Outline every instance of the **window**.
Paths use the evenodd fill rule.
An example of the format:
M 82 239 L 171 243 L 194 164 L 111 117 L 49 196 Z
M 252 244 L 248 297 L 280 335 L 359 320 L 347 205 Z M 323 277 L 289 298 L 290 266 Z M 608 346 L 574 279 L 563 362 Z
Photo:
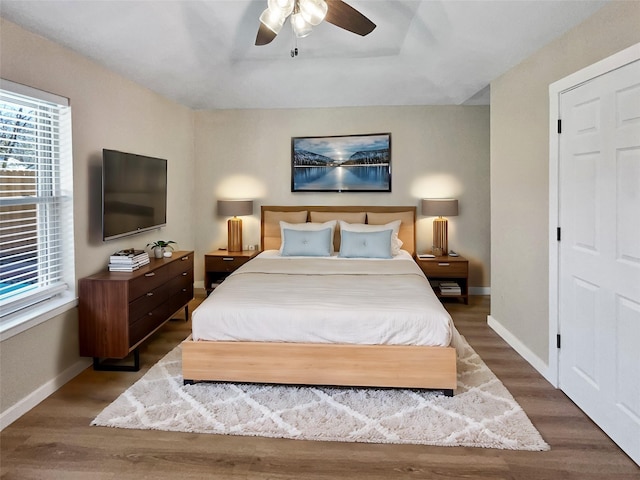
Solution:
M 67 99 L 1 79 L 0 84 L 0 333 L 22 326 L 21 331 L 48 318 L 75 298 L 72 185 L 71 112 Z

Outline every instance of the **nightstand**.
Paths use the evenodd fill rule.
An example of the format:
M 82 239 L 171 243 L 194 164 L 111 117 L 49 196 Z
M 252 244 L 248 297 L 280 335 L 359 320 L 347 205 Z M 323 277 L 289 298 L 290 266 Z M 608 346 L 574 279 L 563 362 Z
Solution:
M 229 252 L 226 250 L 217 250 L 212 252 L 205 254 L 205 287 L 207 295 L 214 289 L 213 284 L 218 284 L 224 280 L 228 275 L 260 253 L 260 250 L 247 250 L 239 252 Z
M 461 256 L 454 257 L 450 256 L 438 256 L 438 257 L 422 259 L 416 258 L 417 263 L 430 281 L 449 281 L 457 283 L 460 287 L 460 294 L 448 294 L 441 292 L 438 286 L 433 287 L 434 291 L 439 298 L 459 298 L 463 300 L 465 304 L 468 304 L 468 260 Z

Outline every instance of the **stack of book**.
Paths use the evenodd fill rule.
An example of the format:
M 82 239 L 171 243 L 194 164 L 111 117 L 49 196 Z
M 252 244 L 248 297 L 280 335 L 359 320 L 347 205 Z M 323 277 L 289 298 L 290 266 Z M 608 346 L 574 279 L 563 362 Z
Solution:
M 456 282 L 448 281 L 443 281 L 439 283 L 440 294 L 445 295 L 461 295 L 461 288 Z
M 131 272 L 139 268 L 144 265 L 149 263 L 149 256 L 147 252 L 143 250 L 138 250 L 128 249 L 119 251 L 110 256 L 108 265 L 109 271 Z

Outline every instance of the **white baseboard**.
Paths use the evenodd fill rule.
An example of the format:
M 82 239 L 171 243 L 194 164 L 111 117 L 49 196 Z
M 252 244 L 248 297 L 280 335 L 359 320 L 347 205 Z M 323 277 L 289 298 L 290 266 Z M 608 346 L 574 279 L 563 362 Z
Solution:
M 548 364 L 535 354 L 514 335 L 492 316 L 488 315 L 487 320 L 488 326 L 491 328 L 517 352 L 521 356 L 542 375 L 548 380 L 550 380 L 548 376 L 549 368 Z
M 0 414 L 0 431 L 8 426 L 48 397 L 73 378 L 89 367 L 92 363 L 90 359 L 83 358 L 54 378 L 34 391 Z

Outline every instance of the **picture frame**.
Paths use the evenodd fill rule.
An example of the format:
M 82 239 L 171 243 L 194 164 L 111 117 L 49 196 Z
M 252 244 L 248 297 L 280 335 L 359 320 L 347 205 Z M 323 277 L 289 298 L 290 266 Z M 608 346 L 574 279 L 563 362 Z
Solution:
M 391 133 L 376 133 L 372 134 L 326 136 L 304 137 L 291 137 L 291 192 L 391 192 Z

